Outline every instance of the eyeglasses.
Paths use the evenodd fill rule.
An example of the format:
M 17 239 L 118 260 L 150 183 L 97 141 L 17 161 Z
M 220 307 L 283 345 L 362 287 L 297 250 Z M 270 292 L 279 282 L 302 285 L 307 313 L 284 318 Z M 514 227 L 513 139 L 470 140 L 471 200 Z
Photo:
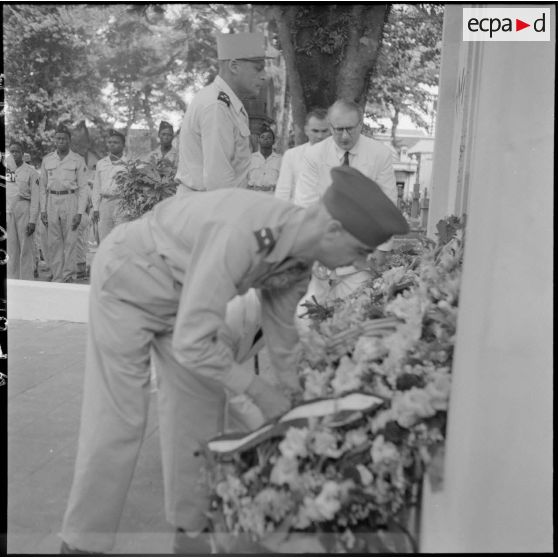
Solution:
M 335 127 L 330 125 L 332 132 L 337 135 L 341 135 L 345 132 L 350 136 L 352 136 L 352 134 L 360 125 L 360 123 L 350 127 Z

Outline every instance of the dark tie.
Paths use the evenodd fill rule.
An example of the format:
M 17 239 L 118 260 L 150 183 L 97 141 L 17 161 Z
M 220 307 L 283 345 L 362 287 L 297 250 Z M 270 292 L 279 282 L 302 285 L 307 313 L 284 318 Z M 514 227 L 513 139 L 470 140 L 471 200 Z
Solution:
M 349 151 L 346 151 L 344 154 L 343 162 L 343 166 L 350 166 L 349 163 Z

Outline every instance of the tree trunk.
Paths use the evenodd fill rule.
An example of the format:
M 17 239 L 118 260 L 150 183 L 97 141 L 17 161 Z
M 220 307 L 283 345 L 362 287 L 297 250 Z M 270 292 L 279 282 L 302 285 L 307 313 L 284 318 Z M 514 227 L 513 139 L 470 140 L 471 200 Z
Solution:
M 391 118 L 392 125 L 391 130 L 391 141 L 393 146 L 397 149 L 398 149 L 397 140 L 397 129 L 399 121 L 399 109 L 395 108 L 393 116 Z
M 150 100 L 151 87 L 145 87 L 143 91 L 142 106 L 143 111 L 147 122 L 150 134 L 151 142 L 151 146 L 154 150 L 157 146 L 157 132 L 151 109 Z
M 364 106 L 370 78 L 378 53 L 385 21 L 389 12 L 388 4 L 348 4 L 312 4 L 275 6 L 272 11 L 277 27 L 282 50 L 285 58 L 290 85 L 295 143 L 298 144 L 305 140 L 303 129 L 306 112 L 317 107 L 327 108 L 336 100 L 342 97 L 354 100 Z
M 370 5 L 352 5 L 351 10 L 351 20 L 355 23 L 348 28 L 348 39 L 344 62 L 339 69 L 336 88 L 337 98 L 343 98 L 352 100 L 358 103 L 364 108 L 371 74 L 376 60 L 381 42 L 383 28 L 390 8 L 385 4 L 372 4 Z
M 275 6 L 272 10 L 272 14 L 277 23 L 280 42 L 285 59 L 290 93 L 294 132 L 295 144 L 297 145 L 305 142 L 306 138 L 304 132 L 304 122 L 307 110 L 305 105 L 301 78 L 296 62 L 295 47 L 291 35 L 291 30 L 293 26 L 298 7 L 296 6 Z

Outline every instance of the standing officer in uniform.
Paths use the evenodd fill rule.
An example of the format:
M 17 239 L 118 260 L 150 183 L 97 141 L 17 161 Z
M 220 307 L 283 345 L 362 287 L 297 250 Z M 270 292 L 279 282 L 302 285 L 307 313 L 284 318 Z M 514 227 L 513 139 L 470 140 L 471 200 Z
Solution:
M 289 400 L 285 394 L 299 389 L 297 376 L 298 340 L 294 320 L 296 306 L 307 286 L 313 261 L 318 260 L 328 267 L 364 262 L 376 246 L 394 234 L 407 232 L 408 226 L 400 212 L 376 184 L 354 169 L 337 168 L 332 171 L 333 183 L 320 201 L 306 210 L 266 194 L 237 189 L 224 189 L 199 195 L 193 193 L 164 200 L 141 219 L 118 226 L 101 245 L 92 265 L 89 329 L 80 435 L 75 474 L 61 535 L 63 553 L 110 551 L 143 439 L 148 413 L 150 385 L 149 359 L 152 350 L 159 376 L 158 405 L 167 520 L 176 527 L 175 552 L 190 555 L 208 554 L 207 527 L 208 496 L 199 479 L 204 460 L 193 455 L 200 440 L 209 440 L 222 429 L 225 389 L 249 395 L 268 419 L 288 410 Z M 252 287 L 260 289 L 262 304 L 262 329 L 272 364 L 285 392 L 241 367 L 233 367 L 233 359 L 239 360 L 235 347 L 235 332 L 228 327 L 225 318 L 228 302 Z
M 33 167 L 23 161 L 23 148 L 19 142 L 13 141 L 9 147 L 14 162 L 7 162 L 6 169 L 7 250 L 8 252 L 7 277 L 26 280 L 33 280 L 35 264 L 34 249 L 34 234 L 39 212 L 39 198 L 38 173 Z
M 92 204 L 93 210 L 92 219 L 94 223 L 99 223 L 99 239 L 100 243 L 114 227 L 124 221 L 120 205 L 120 198 L 117 191 L 116 174 L 125 169 L 126 159 L 123 154 L 125 143 L 125 135 L 115 130 L 110 130 L 107 141 L 108 155 L 97 162 L 93 183 L 92 198 Z
M 235 34 L 220 34 L 216 37 L 219 63 L 219 74 L 212 83 L 199 91 L 189 106 L 180 129 L 178 166 L 176 179 L 179 183 L 178 192 L 212 190 L 221 188 L 246 187 L 251 152 L 249 139 L 250 135 L 248 115 L 239 97 L 256 96 L 266 81 L 264 38 L 263 33 L 239 33 Z
M 87 204 L 87 169 L 85 161 L 82 156 L 70 150 L 70 143 L 71 135 L 69 129 L 61 123 L 56 130 L 55 139 L 56 150 L 43 158 L 40 173 L 40 181 L 41 219 L 47 230 L 47 240 L 48 260 L 53 276 L 53 281 L 73 282 L 75 273 L 75 252 L 79 225 Z

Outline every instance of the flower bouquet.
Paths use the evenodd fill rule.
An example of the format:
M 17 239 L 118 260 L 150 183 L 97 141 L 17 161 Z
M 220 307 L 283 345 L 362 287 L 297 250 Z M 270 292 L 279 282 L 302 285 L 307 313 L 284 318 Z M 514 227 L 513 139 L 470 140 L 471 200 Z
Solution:
M 230 435 L 212 440 L 204 450 L 209 464 L 207 478 L 212 494 L 212 515 L 220 552 L 337 553 L 417 553 L 422 475 L 429 474 L 435 489 L 442 480 L 441 470 L 463 252 L 463 231 L 457 228 L 453 237 L 443 246 L 424 245 L 420 254 L 398 254 L 401 265 L 386 270 L 344 300 L 337 299 L 317 308 L 308 307 L 312 323 L 303 340 L 305 348 L 299 371 L 303 387 L 301 402 L 285 415 L 246 435 Z
M 155 206 L 160 201 L 175 194 L 177 186 L 174 177 L 176 170 L 165 158 L 155 164 L 137 159 L 126 163 L 126 169 L 121 171 L 114 177 L 118 187 L 118 194 L 120 198 L 120 207 L 126 219 L 133 220 L 140 217 Z

